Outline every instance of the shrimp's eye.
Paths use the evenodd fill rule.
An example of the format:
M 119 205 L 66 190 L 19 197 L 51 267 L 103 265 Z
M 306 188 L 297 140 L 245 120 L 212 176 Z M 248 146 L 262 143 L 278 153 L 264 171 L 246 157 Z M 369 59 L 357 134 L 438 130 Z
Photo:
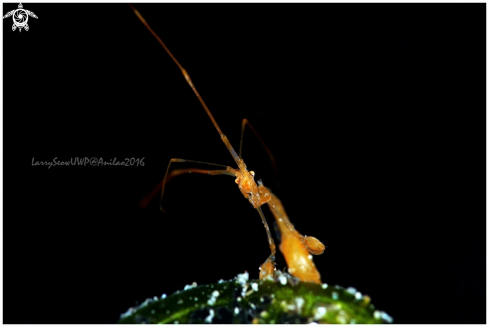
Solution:
M 239 184 L 239 179 L 237 177 L 235 180 L 236 185 L 237 184 Z
M 250 171 L 250 173 L 254 178 L 255 176 L 255 172 L 254 171 Z

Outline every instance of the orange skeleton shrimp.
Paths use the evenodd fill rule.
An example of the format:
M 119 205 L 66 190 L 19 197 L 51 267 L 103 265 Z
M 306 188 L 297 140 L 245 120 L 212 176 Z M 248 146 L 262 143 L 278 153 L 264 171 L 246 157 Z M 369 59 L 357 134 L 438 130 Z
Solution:
M 238 156 L 228 139 L 223 133 L 191 80 L 190 76 L 173 55 L 160 38 L 152 29 L 139 12 L 130 4 L 129 4 L 132 9 L 138 18 L 158 41 L 175 63 L 180 69 L 184 77 L 205 110 L 225 145 L 231 154 L 237 165 L 238 169 L 227 166 L 213 164 L 190 160 L 179 159 L 175 158 L 171 159 L 166 171 L 165 176 L 161 184 L 161 198 L 163 198 L 164 188 L 168 180 L 175 176 L 188 172 L 215 175 L 228 175 L 236 177 L 235 181 L 244 197 L 249 201 L 258 212 L 262 220 L 266 230 L 271 254 L 260 268 L 260 278 L 264 278 L 270 276 L 274 277 L 276 247 L 272 237 L 267 223 L 261 208 L 263 204 L 267 203 L 275 216 L 278 217 L 279 226 L 284 225 L 298 242 L 311 253 L 317 255 L 324 252 L 325 246 L 318 240 L 314 237 L 308 236 L 303 236 L 295 230 L 286 217 L 284 216 L 285 212 L 279 200 L 260 182 L 257 184 L 254 179 L 255 172 L 248 170 L 246 165 L 240 156 Z M 168 174 L 170 166 L 175 162 L 186 162 L 206 164 L 223 168 L 218 170 L 186 169 L 175 170 Z M 247 121 L 243 120 L 243 128 Z M 273 203 L 276 202 L 280 209 Z M 148 195 L 154 194 L 154 190 Z

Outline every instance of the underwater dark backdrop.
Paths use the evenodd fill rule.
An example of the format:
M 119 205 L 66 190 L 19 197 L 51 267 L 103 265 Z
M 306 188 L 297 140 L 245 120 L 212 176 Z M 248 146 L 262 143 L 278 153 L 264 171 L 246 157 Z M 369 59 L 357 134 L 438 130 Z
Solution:
M 156 4 L 136 6 L 186 69 L 236 152 L 239 147 L 241 119 L 247 118 L 269 146 L 277 161 L 277 176 L 266 153 L 252 133 L 246 131 L 243 153 L 245 162 L 282 201 L 292 222 L 301 233 L 315 236 L 327 245 L 325 253 L 314 258 L 324 283 L 352 286 L 371 297 L 376 307 L 389 313 L 396 323 L 485 323 L 486 304 L 485 139 L 485 4 Z M 182 158 L 236 166 L 204 111 L 174 63 L 136 17 L 127 4 L 30 4 L 23 5 L 39 17 L 28 19 L 29 31 L 11 31 L 12 18 L 3 20 L 4 179 L 3 262 L 4 323 L 115 323 L 122 312 L 150 297 L 169 294 L 193 282 L 203 284 L 231 278 L 247 270 L 256 279 L 259 267 L 270 253 L 259 215 L 240 193 L 232 177 L 189 174 L 173 179 L 168 185 L 163 204 L 171 216 L 160 213 L 158 199 L 141 211 L 137 203 L 162 179 L 170 158 Z M 106 162 L 137 158 L 145 166 L 43 165 L 56 159 L 60 162 L 88 158 Z M 17 4 L 3 4 L 3 14 L 17 8 Z M 277 270 L 286 267 L 282 257 L 278 257 Z M 274 226 L 271 212 L 265 210 L 270 226 Z

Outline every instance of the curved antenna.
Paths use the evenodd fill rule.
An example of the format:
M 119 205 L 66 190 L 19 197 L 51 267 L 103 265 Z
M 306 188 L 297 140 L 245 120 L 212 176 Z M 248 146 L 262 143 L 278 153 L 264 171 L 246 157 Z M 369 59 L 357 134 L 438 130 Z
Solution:
M 246 169 L 246 167 L 233 148 L 226 136 L 222 132 L 212 114 L 208 108 L 204 101 L 198 92 L 191 79 L 187 72 L 174 56 L 161 39 L 154 31 L 149 25 L 143 17 L 133 5 L 129 3 L 129 5 L 140 20 L 157 40 L 159 42 L 175 63 L 180 69 L 184 77 L 191 88 L 204 108 L 215 127 L 217 131 L 220 135 L 222 140 L 230 152 L 233 158 L 240 168 Z

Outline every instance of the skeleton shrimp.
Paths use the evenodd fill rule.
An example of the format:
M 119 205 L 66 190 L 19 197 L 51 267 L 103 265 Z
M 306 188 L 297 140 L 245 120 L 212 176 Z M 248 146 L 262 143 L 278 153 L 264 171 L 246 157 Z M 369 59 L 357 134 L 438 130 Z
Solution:
M 320 283 L 319 273 L 309 257 L 309 253 L 316 255 L 322 254 L 326 247 L 315 237 L 301 235 L 291 224 L 280 201 L 260 180 L 255 182 L 254 178 L 255 172 L 249 171 L 241 156 L 241 145 L 240 146 L 240 156 L 236 153 L 230 142 L 222 131 L 194 85 L 189 75 L 173 55 L 162 40 L 153 30 L 135 7 L 129 4 L 133 11 L 139 19 L 165 50 L 179 68 L 187 82 L 203 107 L 237 165 L 238 169 L 232 167 L 197 161 L 174 158 L 170 160 L 166 170 L 165 177 L 141 203 L 143 208 L 161 187 L 161 199 L 163 198 L 165 185 L 174 177 L 186 173 L 193 173 L 215 175 L 228 175 L 235 178 L 235 182 L 243 195 L 258 212 L 266 229 L 269 246 L 271 253 L 267 259 L 260 267 L 260 279 L 274 276 L 276 247 L 261 207 L 266 202 L 275 217 L 282 234 L 281 250 L 284 254 L 291 274 L 304 280 Z M 170 166 L 174 163 L 182 163 L 184 162 L 213 166 L 220 169 L 210 170 L 198 169 L 194 168 L 188 169 L 178 169 L 170 172 Z M 243 140 L 243 131 L 247 124 L 264 144 L 256 132 L 247 121 L 243 119 L 241 144 Z M 266 145 L 267 152 L 271 155 Z

